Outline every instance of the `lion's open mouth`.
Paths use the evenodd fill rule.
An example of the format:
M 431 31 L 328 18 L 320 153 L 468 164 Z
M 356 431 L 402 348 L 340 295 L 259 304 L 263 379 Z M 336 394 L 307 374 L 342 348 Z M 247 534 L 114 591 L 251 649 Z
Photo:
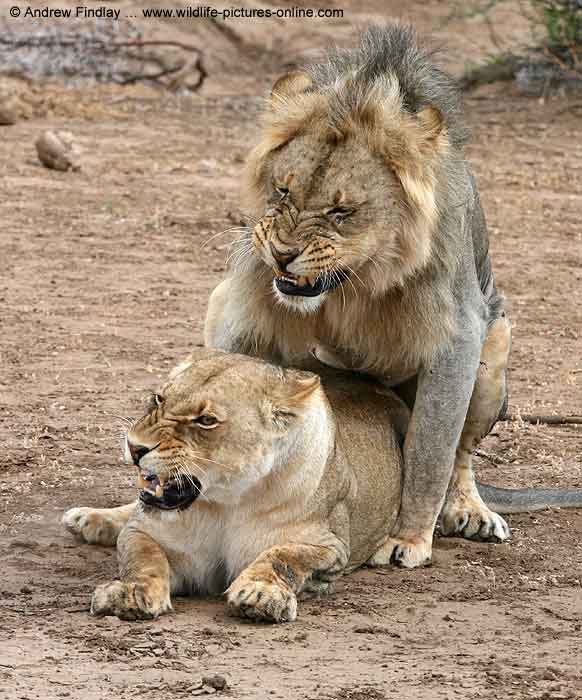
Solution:
M 298 296 L 315 297 L 325 292 L 330 291 L 341 285 L 347 277 L 347 273 L 342 270 L 338 270 L 333 273 L 327 273 L 321 274 L 312 280 L 306 277 L 299 277 L 286 273 L 284 274 L 276 273 L 274 280 L 277 289 L 283 294 L 291 296 Z
M 201 492 L 201 484 L 199 480 L 192 476 L 179 482 L 175 479 L 171 479 L 161 484 L 157 476 L 149 476 L 144 478 L 148 485 L 147 488 L 140 489 L 139 498 L 144 504 L 165 510 L 185 509 L 195 501 Z

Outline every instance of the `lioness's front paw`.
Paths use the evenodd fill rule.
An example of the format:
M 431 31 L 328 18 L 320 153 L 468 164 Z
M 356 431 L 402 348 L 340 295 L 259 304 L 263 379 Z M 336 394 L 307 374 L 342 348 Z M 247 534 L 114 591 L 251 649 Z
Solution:
M 106 546 L 115 546 L 120 529 L 119 523 L 100 510 L 86 507 L 78 507 L 66 511 L 62 519 L 62 523 L 67 530 L 90 544 L 98 544 Z
M 483 502 L 475 499 L 460 496 L 451 503 L 446 502 L 441 515 L 440 531 L 446 536 L 461 536 L 465 538 L 475 540 L 500 542 L 508 540 L 511 535 L 510 528 L 502 517 L 488 508 Z
M 280 585 L 260 580 L 254 580 L 243 573 L 232 584 L 226 592 L 228 611 L 230 615 L 277 623 L 294 621 L 297 616 L 297 599 L 293 591 Z
M 109 583 L 98 586 L 93 594 L 90 611 L 92 615 L 99 616 L 113 615 L 123 620 L 153 619 L 172 609 L 168 594 L 161 591 L 152 590 L 152 586 L 146 586 L 142 584 L 119 581 L 114 581 Z
M 367 563 L 370 566 L 385 566 L 389 564 L 394 564 L 406 568 L 412 568 L 430 565 L 432 557 L 432 537 L 413 536 L 415 537 L 389 537 L 375 554 L 371 558 Z

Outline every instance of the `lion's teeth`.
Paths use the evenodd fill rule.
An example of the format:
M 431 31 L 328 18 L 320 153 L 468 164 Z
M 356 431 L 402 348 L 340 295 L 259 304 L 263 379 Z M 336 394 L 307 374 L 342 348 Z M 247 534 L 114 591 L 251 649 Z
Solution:
M 161 498 L 163 495 L 163 488 L 161 484 L 159 484 L 156 486 L 155 493 L 156 497 Z
M 300 276 L 297 280 L 297 282 L 298 286 L 302 287 L 306 285 L 307 281 L 308 278 L 304 277 L 305 276 Z
M 310 286 L 315 286 L 316 276 L 307 276 L 306 279 Z

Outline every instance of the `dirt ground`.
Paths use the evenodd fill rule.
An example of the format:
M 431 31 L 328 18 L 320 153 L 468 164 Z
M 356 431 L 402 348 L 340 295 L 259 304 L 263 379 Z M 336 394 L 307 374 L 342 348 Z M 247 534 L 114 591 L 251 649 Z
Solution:
M 280 627 L 250 624 L 227 618 L 221 600 L 177 599 L 174 614 L 145 624 L 91 619 L 86 610 L 93 588 L 116 574 L 115 552 L 76 543 L 59 525 L 61 512 L 74 505 L 117 505 L 134 498 L 133 473 L 120 459 L 121 416 L 139 416 L 146 394 L 191 347 L 200 343 L 207 296 L 224 274 L 229 236 L 202 243 L 239 220 L 238 180 L 246 150 L 256 136 L 260 96 L 291 50 L 319 48 L 336 32 L 339 41 L 348 43 L 352 24 L 380 15 L 384 3 L 345 3 L 345 20 L 310 27 L 253 25 L 253 41 L 269 40 L 272 51 L 236 94 L 235 68 L 215 68 L 200 96 L 174 97 L 145 88 L 90 87 L 66 90 L 57 85 L 17 84 L 34 108 L 27 119 L 0 129 L 0 297 L 1 557 L 0 696 L 10 698 L 180 698 L 213 693 L 199 684 L 202 675 L 221 673 L 229 684 L 217 697 L 328 700 L 536 698 L 540 700 L 582 699 L 582 512 L 557 511 L 509 517 L 514 539 L 503 546 L 437 538 L 434 566 L 423 570 L 362 570 L 342 580 L 332 598 L 302 603 L 297 623 Z M 512 412 L 579 413 L 582 402 L 582 182 L 581 107 L 576 98 L 533 99 L 504 84 L 468 95 L 465 106 L 474 137 L 468 152 L 476 172 L 491 231 L 494 265 L 515 326 L 509 402 Z M 582 484 L 581 428 L 500 423 L 484 444 L 478 472 L 483 480 L 505 486 Z M 448 3 L 386 3 L 449 46 L 449 66 L 456 71 L 488 49 L 484 25 L 471 21 L 441 25 Z M 46 127 L 70 130 L 83 148 L 83 169 L 77 173 L 50 172 L 36 162 L 33 139 Z

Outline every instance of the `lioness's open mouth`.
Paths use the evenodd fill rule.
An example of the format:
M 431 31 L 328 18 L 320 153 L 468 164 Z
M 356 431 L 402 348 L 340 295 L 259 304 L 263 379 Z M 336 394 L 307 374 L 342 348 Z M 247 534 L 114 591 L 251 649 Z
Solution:
M 282 274 L 276 274 L 274 279 L 277 289 L 283 294 L 291 296 L 299 296 L 314 297 L 338 287 L 347 277 L 347 273 L 341 270 L 337 270 L 333 274 L 327 273 L 321 274 L 312 280 L 306 277 L 297 277 L 288 273 Z
M 157 477 L 153 476 L 145 479 L 148 483 L 148 487 L 139 490 L 139 498 L 144 504 L 165 510 L 185 509 L 195 501 L 201 492 L 201 484 L 199 480 L 192 476 L 179 482 L 175 479 L 171 479 L 167 481 L 162 485 Z

